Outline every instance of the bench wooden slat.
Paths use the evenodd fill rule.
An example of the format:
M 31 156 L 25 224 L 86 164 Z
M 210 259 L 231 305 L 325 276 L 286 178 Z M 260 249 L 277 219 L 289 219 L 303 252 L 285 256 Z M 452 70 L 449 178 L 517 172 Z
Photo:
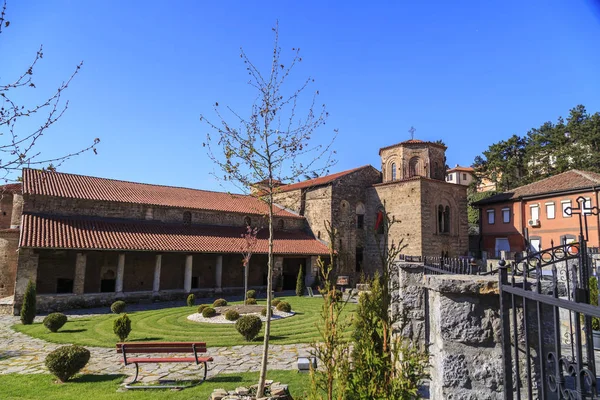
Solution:
M 207 352 L 206 343 L 202 342 L 184 342 L 166 343 L 154 342 L 147 343 L 116 343 L 116 349 L 117 353 L 122 353 L 124 345 L 126 349 L 126 352 L 130 354 L 135 353 L 184 353 L 193 352 L 193 346 L 194 344 L 197 352 Z
M 175 363 L 182 362 L 191 363 L 195 363 L 196 359 L 193 357 L 174 357 L 172 358 L 128 358 L 127 361 L 128 364 L 137 363 Z M 203 358 L 199 357 L 197 362 L 212 362 L 214 358 L 210 357 L 205 357 Z M 120 361 L 123 362 L 123 360 Z

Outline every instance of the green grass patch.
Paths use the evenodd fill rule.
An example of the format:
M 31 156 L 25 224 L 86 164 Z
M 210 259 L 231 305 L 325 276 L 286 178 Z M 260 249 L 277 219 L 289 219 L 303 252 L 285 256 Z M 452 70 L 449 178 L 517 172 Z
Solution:
M 128 339 L 130 341 L 205 341 L 208 347 L 225 347 L 248 344 L 260 344 L 263 339 L 262 330 L 253 342 L 246 342 L 236 330 L 233 324 L 212 324 L 189 321 L 186 317 L 197 310 L 185 306 L 173 308 L 127 313 L 132 322 L 132 331 Z M 118 317 L 112 313 L 93 317 L 72 319 L 56 333 L 51 333 L 40 323 L 29 325 L 15 324 L 13 329 L 39 339 L 62 344 L 77 344 L 85 346 L 113 347 L 118 340 L 113 331 L 113 320 Z M 296 313 L 293 317 L 271 321 L 271 344 L 280 344 L 308 343 L 319 340 L 316 324 L 320 322 L 322 298 L 296 297 L 289 297 L 284 299 L 289 302 Z M 356 304 L 348 304 L 346 313 L 354 313 Z M 266 300 L 259 300 L 259 304 L 266 304 Z
M 6 400 L 26 399 L 31 400 L 39 399 L 50 400 L 77 400 L 89 398 L 96 400 L 163 399 L 167 398 L 179 400 L 188 399 L 207 399 L 214 389 L 221 388 L 232 390 L 240 386 L 250 386 L 258 383 L 258 373 L 239 373 L 237 374 L 220 374 L 195 387 L 177 391 L 162 389 L 118 391 L 125 377 L 124 375 L 81 375 L 66 383 L 62 384 L 55 383 L 56 379 L 52 376 L 39 374 L 29 375 L 14 374 L 0 375 L 1 399 Z M 310 379 L 308 374 L 302 374 L 295 371 L 269 371 L 268 378 L 288 384 L 290 392 L 295 399 L 303 398 L 308 387 Z

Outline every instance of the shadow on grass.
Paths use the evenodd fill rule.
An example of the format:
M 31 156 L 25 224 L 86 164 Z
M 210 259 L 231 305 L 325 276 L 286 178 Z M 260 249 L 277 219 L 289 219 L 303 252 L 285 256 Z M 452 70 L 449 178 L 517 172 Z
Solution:
M 58 333 L 78 333 L 87 331 L 87 329 L 65 329 L 57 332 Z
M 212 378 L 207 379 L 207 382 L 222 383 L 228 383 L 241 382 L 242 378 L 239 376 L 231 376 L 233 375 L 225 376 L 219 375 Z
M 162 340 L 162 338 L 156 337 L 144 337 L 146 338 L 141 338 L 131 339 L 127 340 L 130 342 L 134 342 L 149 341 L 155 341 Z
M 281 340 L 289 338 L 287 337 L 289 336 L 281 335 L 270 335 L 270 340 Z M 264 339 L 264 336 L 260 336 L 262 337 L 258 337 L 252 342 L 260 341 L 258 342 L 263 343 Z
M 81 375 L 76 378 L 69 380 L 69 382 L 76 383 L 92 383 L 103 382 L 116 381 L 114 382 L 119 383 L 126 378 L 126 375 L 120 374 L 107 374 L 103 375 L 85 374 L 86 375 Z
M 10 358 L 19 356 L 23 353 L 19 351 L 7 351 L 5 352 L 0 352 L 0 361 L 6 360 Z

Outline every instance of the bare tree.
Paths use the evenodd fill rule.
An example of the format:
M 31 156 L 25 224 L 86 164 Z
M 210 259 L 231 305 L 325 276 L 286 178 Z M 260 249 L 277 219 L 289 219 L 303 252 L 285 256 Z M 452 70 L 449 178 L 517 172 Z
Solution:
M 77 65 L 74 71 L 68 79 L 60 84 L 53 94 L 37 104 L 24 105 L 12 99 L 24 96 L 20 92 L 37 89 L 33 77 L 35 69 L 43 57 L 43 50 L 41 45 L 32 61 L 17 78 L 4 83 L 0 82 L 0 179 L 7 181 L 11 178 L 11 174 L 25 166 L 42 167 L 49 170 L 53 170 L 65 161 L 70 158 L 90 150 L 96 153 L 96 147 L 101 140 L 96 137 L 88 147 L 65 154 L 52 157 L 42 157 L 40 152 L 36 146 L 47 131 L 47 129 L 61 118 L 68 108 L 68 101 L 62 102 L 63 93 L 80 70 L 82 62 Z M 18 122 L 37 117 L 41 123 L 35 128 L 22 132 L 18 132 Z M 6 18 L 6 1 L 4 1 L 0 14 L 0 34 L 11 25 Z
M 246 231 L 242 236 L 244 239 L 244 243 L 242 251 L 244 272 L 244 304 L 246 304 L 248 288 L 248 279 L 250 260 L 258 240 L 257 237 L 259 230 L 257 227 L 252 227 L 247 224 Z
M 305 176 L 326 171 L 333 164 L 331 146 L 338 131 L 334 131 L 332 139 L 326 144 L 311 145 L 310 142 L 317 129 L 323 125 L 328 115 L 324 105 L 320 106 L 316 103 L 319 92 L 315 90 L 303 117 L 298 116 L 304 93 L 314 80 L 308 77 L 296 90 L 288 90 L 284 84 L 295 66 L 301 61 L 299 48 L 292 48 L 293 56 L 288 66 L 282 63 L 278 24 L 273 28 L 274 44 L 270 69 L 263 74 L 241 49 L 241 56 L 250 77 L 249 84 L 257 90 L 257 97 L 251 107 L 250 114 L 247 118 L 227 107 L 228 121 L 216 102 L 214 107 L 219 123 L 213 123 L 202 115 L 200 119 L 206 122 L 212 132 L 207 135 L 208 155 L 224 174 L 222 178 L 245 191 L 255 182 L 264 182 L 262 189 L 253 194 L 267 205 L 267 218 L 269 233 L 268 248 L 267 309 L 270 309 L 273 273 L 273 240 L 274 236 L 273 217 L 277 209 L 273 202 L 279 182 L 294 182 Z M 263 396 L 266 377 L 271 319 L 267 313 L 261 368 L 257 398 Z M 219 149 L 218 156 L 213 150 L 213 146 Z

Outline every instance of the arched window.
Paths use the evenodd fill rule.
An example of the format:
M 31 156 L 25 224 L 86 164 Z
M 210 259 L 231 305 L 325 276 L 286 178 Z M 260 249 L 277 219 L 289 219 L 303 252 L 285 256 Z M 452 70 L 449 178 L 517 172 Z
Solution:
M 279 219 L 277 225 L 277 226 L 279 230 L 283 230 L 284 228 L 284 221 L 283 219 Z
M 444 216 L 444 232 L 449 233 L 450 231 L 450 210 L 449 206 L 447 206 L 445 207 Z
M 393 163 L 391 165 L 391 174 L 392 178 L 391 178 L 393 181 L 396 180 L 397 176 L 397 170 L 396 165 L 397 164 Z
M 437 217 L 438 215 L 438 233 L 443 233 L 444 231 L 444 209 L 442 205 L 439 205 L 438 208 Z
M 365 208 L 363 204 L 362 203 L 358 203 L 356 207 L 356 228 L 359 229 L 364 229 L 364 220 Z
M 190 225 L 191 223 L 191 212 L 187 211 L 183 212 L 183 223 L 186 225 Z
M 251 218 L 249 216 L 245 216 L 244 218 L 244 222 L 245 226 L 251 226 Z
M 421 172 L 421 161 L 419 157 L 414 157 L 410 159 L 409 164 L 409 177 L 413 177 L 415 176 L 422 175 Z

